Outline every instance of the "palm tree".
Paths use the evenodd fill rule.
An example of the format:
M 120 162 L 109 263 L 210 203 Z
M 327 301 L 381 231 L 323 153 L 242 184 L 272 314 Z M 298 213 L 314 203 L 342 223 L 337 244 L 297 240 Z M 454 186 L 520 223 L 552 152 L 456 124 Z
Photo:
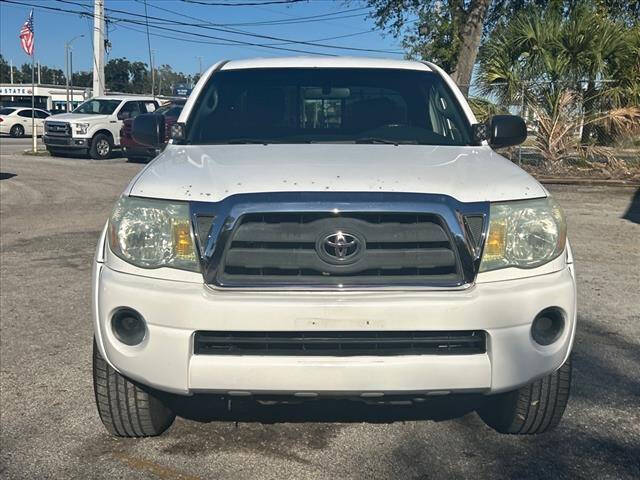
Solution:
M 585 152 L 594 150 L 582 148 L 598 139 L 596 133 L 605 131 L 628 132 L 640 117 L 639 87 L 640 77 L 629 69 L 640 71 L 640 34 L 637 29 L 630 29 L 596 13 L 592 7 L 583 2 L 570 10 L 567 14 L 555 8 L 530 8 L 517 15 L 501 28 L 494 30 L 481 53 L 478 74 L 480 91 L 506 106 L 520 103 L 529 105 L 541 124 L 540 135 L 554 136 L 537 141 L 544 158 L 556 161 L 572 149 Z M 573 142 L 580 133 L 581 143 Z

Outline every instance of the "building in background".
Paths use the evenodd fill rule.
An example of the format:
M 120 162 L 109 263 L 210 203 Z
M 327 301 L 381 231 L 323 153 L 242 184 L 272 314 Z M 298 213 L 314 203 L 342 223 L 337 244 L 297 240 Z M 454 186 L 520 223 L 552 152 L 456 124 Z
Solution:
M 65 85 L 51 85 L 35 84 L 35 107 L 49 111 L 52 113 L 66 112 L 67 90 Z M 31 97 L 32 89 L 31 85 L 25 84 L 0 84 L 0 107 L 14 106 L 27 107 L 31 107 Z M 74 87 L 69 93 L 73 108 L 77 106 L 86 99 L 90 97 L 90 89 L 83 87 Z

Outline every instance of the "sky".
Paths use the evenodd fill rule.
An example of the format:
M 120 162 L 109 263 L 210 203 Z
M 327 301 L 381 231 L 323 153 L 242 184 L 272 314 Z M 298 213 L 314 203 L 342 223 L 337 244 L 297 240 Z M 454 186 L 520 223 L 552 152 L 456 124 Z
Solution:
M 357 0 L 304 0 L 289 4 L 269 3 L 279 0 L 146 0 L 150 26 L 150 41 L 157 65 L 168 64 L 176 71 L 194 74 L 200 70 L 198 57 L 202 57 L 202 70 L 221 59 L 301 55 L 306 54 L 276 48 L 302 50 L 343 55 L 403 58 L 399 40 L 376 29 L 365 2 Z M 30 10 L 34 6 L 35 44 L 36 60 L 45 65 L 64 69 L 64 43 L 79 35 L 85 35 L 73 42 L 73 66 L 75 71 L 92 69 L 92 42 L 93 18 L 73 12 L 93 12 L 93 0 L 13 0 L 21 5 L 0 0 L 0 52 L 7 61 L 12 60 L 15 66 L 31 60 L 20 48 L 18 33 Z M 105 0 L 108 21 L 108 37 L 113 47 L 104 60 L 124 57 L 149 63 L 149 51 L 146 32 L 144 0 Z M 231 43 L 226 39 L 257 44 L 270 44 L 270 48 L 247 45 L 219 45 L 210 42 Z M 213 3 L 256 3 L 261 5 L 233 6 L 205 5 Z M 287 43 L 288 39 L 327 45 L 321 47 L 301 44 Z M 232 33 L 227 30 L 240 31 L 274 38 L 262 38 L 244 34 Z M 375 51 L 364 51 L 330 48 L 329 46 L 356 48 Z M 181 32 L 194 33 L 210 37 L 194 37 Z M 176 38 L 195 40 L 202 43 L 183 41 Z M 41 7 L 59 9 L 63 11 L 47 10 Z

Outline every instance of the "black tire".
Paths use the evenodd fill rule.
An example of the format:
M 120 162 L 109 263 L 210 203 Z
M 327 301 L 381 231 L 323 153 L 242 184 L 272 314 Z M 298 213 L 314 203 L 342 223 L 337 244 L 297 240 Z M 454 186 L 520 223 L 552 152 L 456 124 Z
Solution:
M 89 153 L 90 153 L 91 158 L 98 160 L 106 159 L 110 157 L 113 151 L 113 142 L 110 136 L 102 133 L 98 133 L 92 138 L 91 145 Z
M 25 132 L 24 128 L 21 124 L 16 124 L 11 127 L 10 132 L 10 136 L 15 138 L 24 136 Z
M 511 434 L 537 434 L 546 432 L 556 427 L 559 423 L 563 415 L 569 398 L 572 370 L 570 356 L 565 363 L 555 372 L 515 391 L 488 397 L 485 404 L 478 412 L 485 423 L 500 433 Z
M 161 435 L 173 422 L 176 416 L 163 402 L 159 397 L 158 393 L 148 388 L 143 388 L 125 378 L 108 365 L 101 356 L 94 339 L 93 348 L 93 378 L 95 399 L 99 415 L 102 422 L 111 435 L 122 437 L 144 437 Z

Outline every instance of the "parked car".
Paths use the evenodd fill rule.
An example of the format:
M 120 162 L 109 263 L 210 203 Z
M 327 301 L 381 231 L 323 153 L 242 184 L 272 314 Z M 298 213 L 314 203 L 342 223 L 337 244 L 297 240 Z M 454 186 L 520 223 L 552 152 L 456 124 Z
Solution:
M 124 120 L 141 114 L 155 111 L 160 104 L 152 97 L 115 95 L 103 97 L 94 97 L 84 102 L 71 112 L 51 116 L 45 123 L 45 129 L 44 142 L 48 151 L 53 155 L 59 156 L 69 152 L 81 154 L 88 154 L 95 159 L 105 159 L 110 157 L 114 149 L 120 147 L 120 131 Z
M 32 135 L 32 109 L 21 107 L 2 107 L 0 110 L 0 134 L 8 134 L 14 137 L 21 137 L 25 135 Z M 33 109 L 35 118 L 36 134 L 41 135 L 43 131 L 43 125 L 44 119 L 49 117 L 50 113 L 41 109 Z
M 157 115 L 162 115 L 164 119 L 164 124 L 160 127 L 162 128 L 164 141 L 159 147 L 150 147 L 139 144 L 133 139 L 132 134 L 133 118 L 125 119 L 120 134 L 120 140 L 123 156 L 132 161 L 147 161 L 155 157 L 164 147 L 168 141 L 171 127 L 177 120 L 184 105 L 184 102 L 175 102 L 160 107 L 152 114 Z
M 158 435 L 173 423 L 176 405 L 188 409 L 190 396 L 206 392 L 226 405 L 239 398 L 273 402 L 337 396 L 363 402 L 428 402 L 431 397 L 479 398 L 475 407 L 484 421 L 500 433 L 541 433 L 558 425 L 567 404 L 571 377 L 571 351 L 576 329 L 576 282 L 563 212 L 546 189 L 527 173 L 492 149 L 520 144 L 526 137 L 526 125 L 520 117 L 500 114 L 479 125 L 458 87 L 444 71 L 430 62 L 343 58 L 280 58 L 222 62 L 207 69 L 172 129 L 172 139 L 162 153 L 133 179 L 116 204 L 100 238 L 93 264 L 94 384 L 98 412 L 109 433 L 127 437 Z M 136 142 L 155 147 L 163 144 L 161 116 L 142 114 L 133 121 Z

